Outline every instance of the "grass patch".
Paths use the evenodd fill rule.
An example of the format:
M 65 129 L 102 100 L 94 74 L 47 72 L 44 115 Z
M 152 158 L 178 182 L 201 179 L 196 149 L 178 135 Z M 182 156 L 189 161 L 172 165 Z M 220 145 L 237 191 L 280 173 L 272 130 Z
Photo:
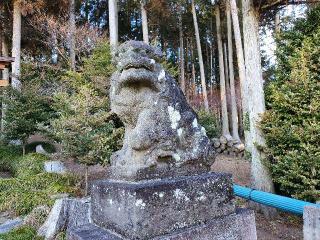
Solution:
M 0 171 L 7 171 L 12 173 L 15 171 L 15 167 L 18 160 L 22 153 L 22 151 L 21 147 L 17 146 L 8 146 L 0 145 Z
M 18 159 L 14 168 L 14 172 L 13 174 L 17 177 L 22 178 L 38 174 L 43 172 L 44 166 L 44 162 L 49 160 L 49 157 L 41 154 L 35 153 L 30 153 Z
M 81 191 L 77 186 L 79 179 L 73 175 L 63 174 L 65 175 L 44 172 L 44 162 L 50 158 L 41 154 L 35 153 L 28 154 L 24 156 L 20 156 L 10 147 L 7 148 L 0 145 L 0 150 L 4 149 L 6 153 L 1 152 L 0 161 L 1 169 L 9 170 L 14 176 L 14 178 L 0 179 L 0 212 L 5 211 L 9 211 L 13 212 L 17 215 L 25 215 L 31 212 L 36 207 L 42 205 L 53 206 L 54 200 L 50 198 L 53 195 L 61 193 L 68 193 L 73 196 L 80 195 Z
M 41 205 L 45 205 L 52 206 L 55 200 L 51 199 L 50 196 L 60 193 L 68 193 L 72 195 L 79 195 L 80 193 L 79 189 L 76 186 L 78 179 L 72 176 L 68 175 L 61 175 L 50 173 L 42 173 L 34 175 L 20 178 L 4 179 L 0 179 L 0 211 L 11 211 L 18 215 L 25 215 L 31 212 L 34 207 Z
M 13 230 L 6 234 L 0 234 L 0 240 L 42 240 L 45 238 L 39 237 L 37 235 L 37 233 L 35 229 L 31 227 L 27 226 L 24 226 Z

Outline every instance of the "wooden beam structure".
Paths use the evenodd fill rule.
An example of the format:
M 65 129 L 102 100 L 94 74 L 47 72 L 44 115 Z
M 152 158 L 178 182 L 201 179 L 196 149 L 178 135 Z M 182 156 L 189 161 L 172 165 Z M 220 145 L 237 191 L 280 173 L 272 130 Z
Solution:
M 9 80 L 0 80 L 0 87 L 5 87 L 9 86 Z
M 14 62 L 14 58 L 8 57 L 0 57 L 0 70 L 3 70 L 11 65 L 12 62 Z
M 10 57 L 1 57 L 0 55 L 0 71 L 4 70 L 4 69 L 9 67 L 10 66 L 13 61 L 14 63 L 14 58 Z M 5 87 L 9 86 L 9 80 L 5 79 L 7 80 L 1 80 L 0 78 L 0 87 Z

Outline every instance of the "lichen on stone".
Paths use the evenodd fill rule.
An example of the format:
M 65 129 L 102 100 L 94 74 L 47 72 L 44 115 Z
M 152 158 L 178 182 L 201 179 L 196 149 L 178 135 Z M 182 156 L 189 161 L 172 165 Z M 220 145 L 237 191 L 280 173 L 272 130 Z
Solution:
M 125 125 L 125 133 L 122 149 L 112 155 L 111 160 L 111 174 L 117 178 L 128 179 L 146 179 L 164 177 L 170 175 L 188 175 L 193 173 L 209 171 L 210 167 L 214 160 L 214 153 L 210 141 L 202 128 L 198 123 L 197 115 L 189 105 L 183 93 L 175 81 L 160 64 L 162 55 L 159 50 L 141 42 L 129 41 L 119 46 L 115 52 L 113 61 L 117 66 L 117 71 L 111 76 L 110 97 L 112 111 L 117 114 Z

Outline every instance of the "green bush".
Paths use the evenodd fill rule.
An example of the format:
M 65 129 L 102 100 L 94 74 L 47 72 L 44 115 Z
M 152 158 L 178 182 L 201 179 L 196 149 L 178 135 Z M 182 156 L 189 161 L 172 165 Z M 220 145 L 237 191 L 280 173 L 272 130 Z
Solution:
M 5 122 L 4 127 L 3 135 L 7 141 L 14 140 L 21 140 L 24 148 L 29 136 L 35 133 L 39 130 L 38 124 L 42 123 L 42 124 L 46 125 L 54 113 L 53 112 L 47 99 L 37 95 L 33 89 L 28 87 L 21 90 L 21 92 L 17 90 L 13 89 L 8 89 L 4 99 L 4 101 L 6 104 L 6 113 L 4 119 Z
M 73 157 L 82 163 L 89 165 L 100 163 L 104 164 L 108 162 L 110 155 L 120 148 L 124 131 L 122 127 L 122 124 L 116 116 L 110 112 L 109 101 L 108 95 L 106 90 L 109 86 L 109 79 L 114 69 L 111 60 L 110 48 L 108 43 L 104 43 L 96 48 L 91 57 L 84 61 L 84 65 L 81 73 L 69 72 L 64 76 L 64 84 L 67 86 L 65 90 L 56 94 L 53 99 L 53 107 L 57 114 L 57 118 L 53 119 L 50 123 L 50 127 L 45 128 L 49 135 L 61 143 L 64 151 L 67 155 Z
M 56 96 L 55 101 L 56 111 L 60 114 L 58 118 L 51 121 L 51 128 L 48 130 L 52 136 L 59 140 L 62 145 L 64 151 L 67 155 L 75 158 L 81 162 L 90 165 L 100 163 L 107 163 L 112 152 L 118 149 L 123 135 L 123 128 L 118 129 L 116 123 L 117 119 L 115 115 L 110 112 L 107 98 L 98 94 L 90 85 L 82 85 L 77 91 L 70 95 L 66 93 L 62 93 Z
M 199 123 L 206 129 L 207 135 L 210 139 L 215 137 L 220 136 L 221 132 L 221 128 L 219 123 L 216 117 L 213 113 L 204 111 L 205 110 L 199 110 L 198 113 Z
M 3 171 L 14 172 L 15 168 L 15 165 L 22 152 L 21 148 L 18 146 L 8 146 L 0 144 L 0 171 Z
M 293 30 L 284 33 L 279 40 L 279 68 L 277 71 L 277 80 L 269 85 L 267 90 L 268 110 L 263 117 L 261 125 L 265 137 L 268 150 L 271 156 L 270 167 L 274 181 L 281 193 L 289 196 L 310 201 L 315 201 L 320 199 L 320 89 L 320 28 L 319 24 L 320 18 L 320 7 L 310 14 L 306 20 L 300 20 Z M 294 46 L 295 51 L 291 51 Z
M 0 240 L 41 240 L 45 238 L 39 237 L 38 238 L 37 233 L 36 229 L 33 228 L 28 226 L 24 226 L 13 230 L 6 234 L 0 234 Z
M 17 168 L 15 170 L 15 176 L 20 178 L 27 177 L 29 176 L 38 174 L 43 172 L 44 166 L 44 162 L 49 160 L 49 157 L 46 156 L 41 154 L 35 153 L 30 153 L 20 158 L 18 164 Z

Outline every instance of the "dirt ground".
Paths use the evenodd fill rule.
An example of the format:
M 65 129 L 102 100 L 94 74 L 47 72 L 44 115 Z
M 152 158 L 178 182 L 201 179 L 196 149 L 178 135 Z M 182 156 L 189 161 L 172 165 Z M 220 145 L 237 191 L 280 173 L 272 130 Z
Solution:
M 258 240 L 298 240 L 303 239 L 303 225 L 302 216 L 297 216 L 290 214 L 280 212 L 277 216 L 272 219 L 268 219 L 261 214 L 256 212 L 256 219 Z M 212 167 L 213 171 L 223 172 L 227 172 L 233 174 L 233 179 L 235 183 L 244 186 L 250 186 L 250 163 L 246 160 L 226 155 L 218 155 L 215 162 Z M 236 202 L 241 207 L 247 207 L 247 202 L 239 198 Z

